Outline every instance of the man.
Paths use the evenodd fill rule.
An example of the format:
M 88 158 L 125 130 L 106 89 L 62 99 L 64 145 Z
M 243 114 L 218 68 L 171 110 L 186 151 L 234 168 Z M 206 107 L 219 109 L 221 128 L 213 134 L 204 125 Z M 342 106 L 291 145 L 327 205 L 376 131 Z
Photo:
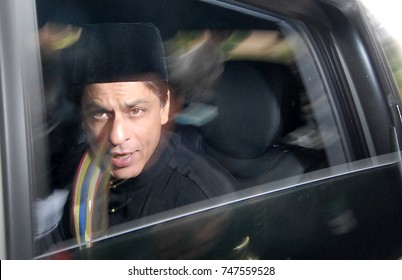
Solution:
M 151 24 L 102 24 L 84 26 L 82 30 L 80 40 L 63 54 L 63 60 L 66 64 L 67 82 L 72 89 L 71 94 L 74 101 L 80 108 L 82 126 L 86 139 L 83 152 L 74 152 L 81 160 L 76 171 L 65 213 L 64 233 L 70 238 L 68 231 L 72 228 L 72 235 L 77 237 L 79 242 L 90 242 L 96 234 L 108 227 L 128 221 L 213 197 L 233 191 L 234 181 L 230 175 L 210 159 L 187 149 L 178 135 L 164 131 L 163 127 L 169 120 L 169 107 L 171 95 L 167 85 L 167 73 L 162 42 L 158 30 Z M 78 160 L 65 160 L 68 164 Z

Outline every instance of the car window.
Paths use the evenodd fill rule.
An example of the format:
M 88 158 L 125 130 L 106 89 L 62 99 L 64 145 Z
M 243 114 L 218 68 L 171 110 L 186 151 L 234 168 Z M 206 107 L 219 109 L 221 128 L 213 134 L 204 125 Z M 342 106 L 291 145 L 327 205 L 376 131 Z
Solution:
M 305 173 L 344 163 L 347 156 L 342 145 L 342 138 L 327 95 L 327 90 L 320 78 L 313 55 L 299 33 L 290 25 L 278 19 L 268 17 L 262 19 L 256 24 L 251 23 L 247 28 L 233 24 L 230 29 L 212 25 L 194 29 L 180 22 L 167 33 L 163 33 L 172 97 L 170 119 L 165 129 L 179 134 L 188 148 L 195 152 L 204 154 L 235 178 L 241 190 L 288 178 L 297 178 Z M 60 171 L 71 175 L 78 163 L 65 165 L 65 155 L 76 143 L 81 141 L 79 114 L 69 101 L 60 79 L 60 54 L 79 40 L 81 25 L 74 23 L 60 23 L 49 19 L 39 26 L 47 117 L 49 130 L 50 174 L 57 174 L 50 178 L 52 193 L 48 203 L 62 204 L 67 194 L 66 190 L 67 176 L 60 176 Z M 242 13 L 206 4 L 205 9 L 216 9 L 232 16 L 242 16 L 252 21 L 253 16 L 249 17 Z M 52 244 L 55 240 L 41 240 L 49 250 L 60 247 Z M 70 173 L 65 171 L 72 167 Z M 61 213 L 62 207 L 56 210 Z
M 350 210 L 361 207 L 350 202 L 350 190 L 343 188 L 339 193 L 334 190 L 333 185 L 344 184 L 353 186 L 354 174 L 360 179 L 354 188 L 361 191 L 364 185 L 375 179 L 367 170 L 390 167 L 394 173 L 397 159 L 393 156 L 384 158 L 373 148 L 366 153 L 352 143 L 361 143 L 370 146 L 370 131 L 356 132 L 353 128 L 364 126 L 365 114 L 360 114 L 357 101 L 365 103 L 358 98 L 344 97 L 358 88 L 348 78 L 347 59 L 337 55 L 337 42 L 319 47 L 319 43 L 329 39 L 325 36 L 318 38 L 302 22 L 273 10 L 268 12 L 218 1 L 174 1 L 163 5 L 156 1 L 123 1 L 118 4 L 101 1 L 98 11 L 91 9 L 92 1 L 83 2 L 37 1 L 38 30 L 43 88 L 43 100 L 46 112 L 46 151 L 35 156 L 48 167 L 38 175 L 46 177 L 46 182 L 35 193 L 48 195 L 34 200 L 33 207 L 36 258 L 246 258 L 269 257 L 288 258 L 286 254 L 270 255 L 264 246 L 264 254 L 258 250 L 236 251 L 229 256 L 226 249 L 217 245 L 232 230 L 236 232 L 228 246 L 246 244 L 249 239 L 263 241 L 265 231 L 282 245 L 286 244 L 286 238 L 281 239 L 278 234 L 297 224 L 295 213 L 302 213 L 301 219 L 311 226 L 307 229 L 294 229 L 302 236 L 310 236 L 315 229 L 320 228 L 319 220 L 325 216 L 333 235 L 347 233 L 355 228 L 360 212 Z M 84 152 L 75 148 L 86 144 L 79 110 L 71 100 L 69 88 L 64 84 L 63 54 L 79 42 L 83 25 L 91 23 L 107 23 L 112 22 L 145 22 L 154 24 L 160 31 L 165 51 L 171 97 L 169 121 L 162 130 L 179 136 L 186 150 L 199 155 L 215 168 L 217 174 L 229 176 L 235 186 L 231 191 L 206 200 L 158 212 L 110 227 L 102 227 L 88 243 L 64 233 L 63 217 L 69 211 L 73 180 Z M 202 238 L 194 243 L 192 239 L 177 248 L 178 241 L 199 231 Z M 312 245 L 299 242 L 293 256 L 303 257 L 300 247 Z M 193 256 L 193 244 L 209 244 Z M 279 232 L 268 232 L 268 224 L 277 224 Z M 240 228 L 240 224 L 250 219 L 250 215 L 254 216 L 247 228 Z M 127 247 L 137 249 L 117 254 L 118 249 Z M 284 218 L 290 223 L 281 228 L 279 220 Z M 315 205 L 328 207 L 318 214 Z M 111 211 L 125 209 L 119 204 Z M 155 251 L 143 247 L 152 244 Z M 195 12 L 190 17 L 188 9 Z M 264 227 L 257 227 L 260 220 Z M 393 200 L 388 196 L 383 200 Z

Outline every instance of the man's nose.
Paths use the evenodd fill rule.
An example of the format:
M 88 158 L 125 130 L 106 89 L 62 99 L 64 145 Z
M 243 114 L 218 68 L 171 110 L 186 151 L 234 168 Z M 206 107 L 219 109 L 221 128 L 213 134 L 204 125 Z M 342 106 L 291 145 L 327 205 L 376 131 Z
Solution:
M 128 132 L 124 119 L 123 119 L 119 117 L 115 117 L 112 121 L 110 125 L 110 128 L 109 141 L 113 146 L 117 146 L 129 139 Z

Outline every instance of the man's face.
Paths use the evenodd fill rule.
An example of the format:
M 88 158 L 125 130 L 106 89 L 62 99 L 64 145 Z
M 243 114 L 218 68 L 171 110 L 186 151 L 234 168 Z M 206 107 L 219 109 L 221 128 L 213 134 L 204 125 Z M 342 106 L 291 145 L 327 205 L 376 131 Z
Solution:
M 166 105 L 162 107 L 160 100 L 156 94 L 142 82 L 116 82 L 114 83 L 102 83 L 92 84 L 87 87 L 82 97 L 82 109 L 83 127 L 86 133 L 91 148 L 98 156 L 111 160 L 112 170 L 112 175 L 116 178 L 123 179 L 135 177 L 141 173 L 144 167 L 154 152 L 159 142 L 161 133 L 161 126 L 168 121 L 169 105 L 169 99 L 167 100 Z M 105 157 L 102 154 L 106 153 Z

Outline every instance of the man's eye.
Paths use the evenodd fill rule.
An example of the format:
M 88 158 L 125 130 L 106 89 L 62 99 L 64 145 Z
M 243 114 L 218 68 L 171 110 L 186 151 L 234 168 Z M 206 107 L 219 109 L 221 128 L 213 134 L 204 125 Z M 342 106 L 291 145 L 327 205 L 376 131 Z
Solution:
M 94 119 L 98 120 L 102 120 L 110 118 L 110 113 L 102 111 L 98 111 L 96 112 L 92 112 L 90 115 L 91 118 Z
M 146 110 L 142 108 L 132 108 L 129 110 L 129 114 L 132 116 L 140 116 L 145 113 Z

